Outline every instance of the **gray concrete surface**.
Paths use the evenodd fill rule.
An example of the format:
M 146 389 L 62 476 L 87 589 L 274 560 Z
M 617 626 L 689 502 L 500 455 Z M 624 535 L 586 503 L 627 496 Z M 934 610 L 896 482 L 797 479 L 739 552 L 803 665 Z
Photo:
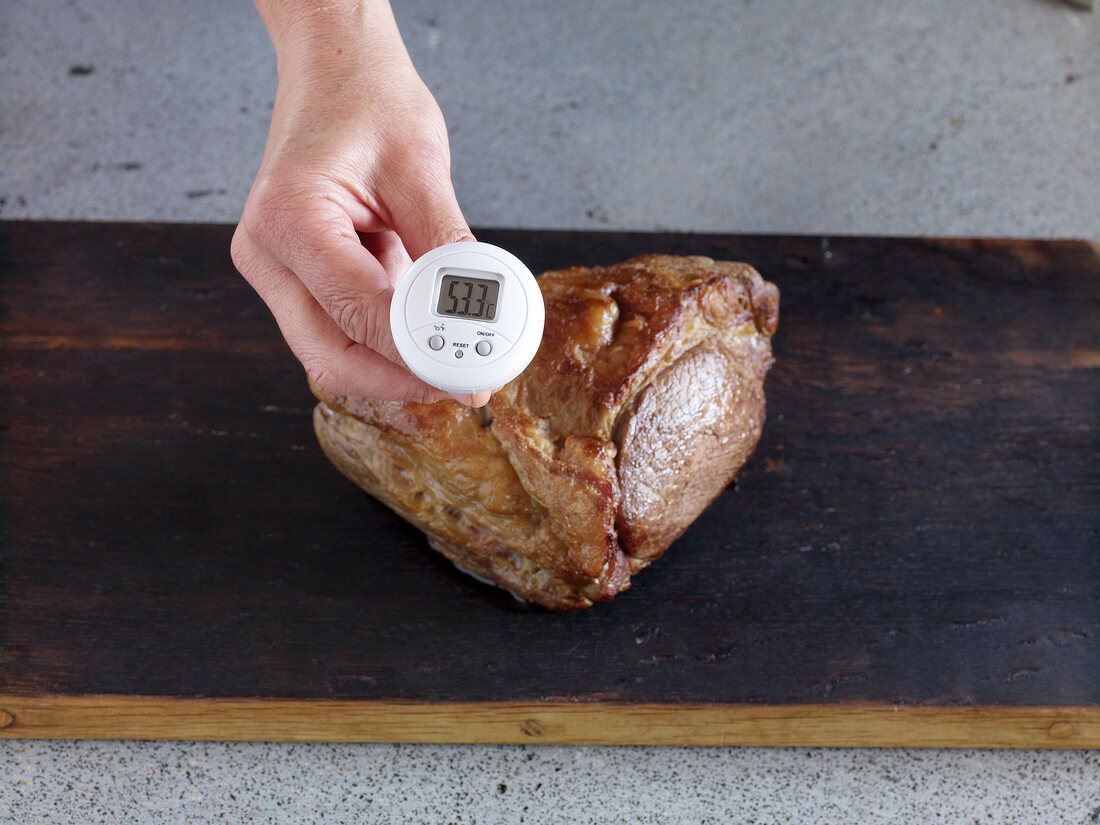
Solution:
M 412 54 L 449 120 L 459 201 L 473 225 L 781 232 L 1073 237 L 1100 238 L 1100 16 L 1049 0 L 933 0 L 903 4 L 850 0 L 822 4 L 753 2 L 516 2 L 400 0 L 397 13 Z M 299 822 L 893 822 L 1100 823 L 1100 757 L 1089 752 L 743 749 L 466 747 L 6 741 L 0 745 L 0 823 Z M 269 40 L 248 3 L 209 0 L 160 5 L 127 0 L 6 0 L 0 7 L 0 218 L 235 221 L 259 162 L 276 83 Z
M 905 4 L 851 0 L 822 4 L 711 0 L 695 2 L 517 2 L 411 0 L 395 4 L 410 51 L 450 121 L 456 188 L 469 221 L 475 225 L 780 232 L 1100 237 L 1100 16 L 1049 0 L 928 0 Z M 275 84 L 271 45 L 250 4 L 207 0 L 152 6 L 139 0 L 5 1 L 0 39 L 0 216 L 236 221 L 261 156 Z
M 856 823 L 1041 825 L 1100 822 L 1100 752 L 875 751 L 871 750 L 501 747 L 107 742 L 103 743 L 18 743 L 8 748 L 11 793 L 0 802 L 0 821 L 32 825 L 43 823 L 185 823 L 189 825 L 315 821 L 333 825 L 368 823 L 559 823 L 563 825 L 605 823 L 728 825 L 732 823 L 846 825 Z
M 8 772 L 14 793 L 0 803 L 0 821 L 32 825 L 43 823 L 218 823 L 322 822 L 328 825 L 379 823 L 554 823 L 584 825 L 607 823 L 727 825 L 732 823 L 846 825 L 857 823 L 1038 825 L 1100 822 L 1100 753 L 1087 751 L 1037 752 L 954 750 L 814 750 L 810 749 L 494 747 L 363 745 L 230 745 L 219 742 L 78 742 L 24 742 L 11 747 Z

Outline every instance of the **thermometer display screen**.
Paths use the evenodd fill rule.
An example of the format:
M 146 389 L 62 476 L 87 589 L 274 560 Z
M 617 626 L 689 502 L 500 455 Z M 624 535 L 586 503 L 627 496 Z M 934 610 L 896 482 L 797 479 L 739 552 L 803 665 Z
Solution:
M 500 287 L 499 281 L 454 275 L 445 275 L 441 280 L 436 312 L 441 315 L 466 318 L 474 320 L 495 321 Z

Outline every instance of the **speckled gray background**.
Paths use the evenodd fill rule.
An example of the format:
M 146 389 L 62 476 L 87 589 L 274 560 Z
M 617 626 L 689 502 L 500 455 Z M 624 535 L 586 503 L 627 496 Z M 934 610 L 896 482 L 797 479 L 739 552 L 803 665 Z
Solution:
M 914 3 L 838 0 L 826 4 L 725 0 L 688 2 L 409 0 L 394 4 L 410 51 L 449 120 L 458 197 L 472 225 L 761 232 L 1100 237 L 1100 16 L 1049 0 L 924 0 Z M 138 0 L 4 0 L 1 32 L 0 216 L 236 221 L 261 157 L 275 84 L 272 47 L 250 3 L 207 0 L 154 5 Z
M 331 825 L 359 823 L 649 823 L 850 825 L 854 823 L 1042 825 L 1100 822 L 1100 752 L 1062 752 L 670 748 L 627 748 L 492 746 L 339 745 L 111 742 L 107 743 L 5 743 L 9 758 L 0 818 L 3 823 L 218 823 L 321 822 Z
M 1100 17 L 1051 0 L 928 0 L 906 4 L 849 0 L 821 3 L 721 2 L 517 2 L 398 0 L 398 18 L 412 53 L 449 120 L 458 197 L 472 225 L 775 232 L 1074 237 L 1100 238 Z M 0 823 L 504 822 L 792 823 L 1100 823 L 1100 754 L 1090 752 L 506 747 L 5 741 L 0 744 Z M 249 3 L 212 0 L 157 5 L 130 0 L 5 0 L 0 7 L 0 217 L 228 221 L 238 217 L 262 152 L 275 82 L 270 42 Z

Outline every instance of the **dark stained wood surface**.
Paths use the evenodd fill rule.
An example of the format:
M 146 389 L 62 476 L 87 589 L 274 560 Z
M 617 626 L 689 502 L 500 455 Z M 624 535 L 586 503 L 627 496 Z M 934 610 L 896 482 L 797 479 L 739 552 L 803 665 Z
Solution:
M 1097 309 L 1100 263 L 1095 246 L 1074 242 L 781 237 L 483 230 L 478 237 L 507 246 L 536 271 L 578 263 L 608 263 L 644 252 L 695 253 L 750 262 L 781 288 L 782 300 L 764 438 L 739 478 L 660 561 L 636 577 L 633 589 L 587 612 L 559 615 L 533 610 L 456 572 L 412 529 L 339 476 L 321 455 L 310 429 L 311 396 L 267 309 L 231 267 L 228 226 L 0 222 L 0 329 L 3 347 L 0 416 L 0 695 L 93 694 L 429 701 L 583 701 L 669 703 L 992 705 L 1100 706 L 1100 598 Z

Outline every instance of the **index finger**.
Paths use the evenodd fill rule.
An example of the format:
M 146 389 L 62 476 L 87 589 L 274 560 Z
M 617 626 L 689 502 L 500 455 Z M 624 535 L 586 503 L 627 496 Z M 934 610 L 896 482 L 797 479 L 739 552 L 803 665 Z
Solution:
M 393 278 L 380 261 L 363 246 L 347 208 L 338 203 L 328 191 L 318 190 L 287 201 L 263 204 L 257 211 L 263 216 L 248 222 L 248 229 L 256 241 L 267 248 L 271 256 L 282 263 L 296 275 L 340 330 L 351 340 L 366 345 L 395 363 L 402 363 L 392 339 L 389 326 L 389 307 L 393 292 Z

